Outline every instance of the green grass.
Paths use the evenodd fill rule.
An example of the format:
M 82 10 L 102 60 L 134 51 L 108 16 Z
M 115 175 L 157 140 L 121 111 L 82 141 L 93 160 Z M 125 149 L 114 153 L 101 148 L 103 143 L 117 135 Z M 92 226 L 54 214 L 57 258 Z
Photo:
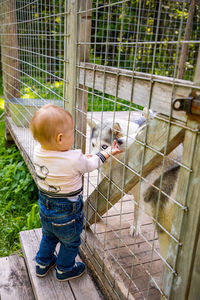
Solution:
M 54 83 L 46 82 L 41 78 L 33 78 L 37 81 L 35 85 L 30 84 L 30 79 L 25 77 L 21 77 L 21 81 L 23 82 L 21 92 L 21 98 L 30 98 L 35 99 L 42 98 L 46 99 L 63 100 L 63 85 L 64 85 L 63 81 L 55 81 Z M 138 105 L 132 104 L 128 101 L 106 94 L 102 94 L 104 93 L 88 88 L 88 111 L 125 111 L 137 109 L 143 110 L 143 107 Z
M 0 256 L 6 256 L 20 249 L 19 232 L 21 231 L 40 227 L 40 223 L 38 213 L 37 194 L 38 196 L 37 188 L 27 168 L 25 163 L 18 150 L 14 145 L 7 149 L 5 148 L 4 137 L 4 129 L 5 125 L 2 119 L 0 121 Z M 3 111 L 3 99 L 0 97 L 0 116 Z

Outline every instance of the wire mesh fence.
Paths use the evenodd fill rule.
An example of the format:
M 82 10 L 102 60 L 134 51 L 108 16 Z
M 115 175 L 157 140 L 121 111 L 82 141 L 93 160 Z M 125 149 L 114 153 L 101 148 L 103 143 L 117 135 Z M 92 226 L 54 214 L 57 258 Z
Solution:
M 94 63 L 134 70 L 141 72 L 151 73 L 160 75 L 173 77 L 177 75 L 173 67 L 176 59 L 177 42 L 184 41 L 184 37 L 185 29 L 187 24 L 189 8 L 189 0 L 186 4 L 186 1 L 178 4 L 173 1 L 121 1 L 109 3 L 105 5 L 104 1 L 97 1 L 93 6 L 92 32 L 91 35 L 91 51 Z M 193 64 L 197 57 L 198 45 L 191 43 L 187 58 L 186 71 L 184 75 L 184 79 L 192 79 Z M 193 28 L 190 37 L 191 40 L 199 40 L 198 32 L 199 20 L 197 11 L 192 24 Z
M 101 169 L 85 176 L 84 181 L 85 213 L 85 229 L 82 237 L 84 250 L 114 299 L 166 299 L 172 299 L 175 285 L 180 289 L 179 281 L 187 282 L 189 274 L 178 273 L 180 248 L 186 247 L 185 243 L 181 242 L 181 236 L 184 226 L 184 217 L 188 209 L 192 178 L 196 176 L 193 156 L 198 146 L 198 126 L 188 123 L 185 113 L 172 111 L 171 102 L 175 97 L 187 97 L 192 89 L 199 90 L 198 83 L 194 79 L 194 72 L 199 77 L 196 67 L 198 59 L 200 27 L 200 14 L 198 1 L 141 1 L 135 0 L 107 1 L 99 0 L 95 1 L 21 0 L 6 0 L 0 2 L 0 27 L 4 91 L 6 103 L 6 124 L 22 152 L 34 176 L 32 165 L 32 156 L 35 143 L 28 129 L 30 120 L 35 110 L 47 103 L 54 103 L 70 110 L 75 118 L 75 147 L 81 147 L 85 152 L 97 151 L 110 145 L 113 139 L 120 140 L 126 151 L 118 156 L 110 158 Z M 136 119 L 140 118 L 144 107 L 148 109 L 145 123 L 135 132 Z M 153 109 L 152 120 L 148 119 L 148 110 Z M 183 299 L 181 294 L 175 299 Z M 86 118 L 89 125 L 86 129 Z

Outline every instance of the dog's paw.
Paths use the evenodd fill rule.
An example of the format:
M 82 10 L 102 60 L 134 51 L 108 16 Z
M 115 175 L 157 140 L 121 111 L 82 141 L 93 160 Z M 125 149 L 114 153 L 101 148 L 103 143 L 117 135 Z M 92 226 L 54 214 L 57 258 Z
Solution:
M 137 226 L 134 225 L 131 225 L 129 231 L 130 236 L 132 237 L 134 237 L 132 236 L 137 237 L 141 235 L 141 230 L 140 226 L 135 227 Z

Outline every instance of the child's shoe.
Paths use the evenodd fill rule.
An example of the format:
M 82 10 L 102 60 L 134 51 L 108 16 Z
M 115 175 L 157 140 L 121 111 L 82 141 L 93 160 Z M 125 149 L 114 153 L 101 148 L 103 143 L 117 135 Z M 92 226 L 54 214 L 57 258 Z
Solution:
M 56 257 L 54 257 L 53 261 L 47 266 L 43 266 L 37 263 L 36 264 L 36 276 L 41 277 L 42 277 L 46 276 L 50 269 L 54 267 L 56 264 Z
M 65 281 L 73 279 L 81 276 L 85 271 L 85 264 L 81 262 L 76 262 L 72 270 L 70 271 L 63 272 L 58 270 L 57 268 L 56 271 L 56 276 L 57 280 L 61 281 Z

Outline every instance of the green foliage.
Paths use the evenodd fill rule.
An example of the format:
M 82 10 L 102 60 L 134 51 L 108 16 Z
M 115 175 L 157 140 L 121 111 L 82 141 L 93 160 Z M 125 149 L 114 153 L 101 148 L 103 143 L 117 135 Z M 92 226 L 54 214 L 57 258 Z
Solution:
M 99 8 L 93 10 L 92 21 L 91 50 L 90 62 L 98 64 L 134 70 L 139 72 L 152 73 L 158 75 L 173 77 L 177 75 L 174 68 L 176 60 L 176 56 L 180 54 L 180 46 L 178 53 L 176 43 L 170 44 L 167 42 L 176 42 L 179 38 L 179 34 L 181 34 L 180 39 L 184 40 L 184 34 L 188 16 L 189 7 L 189 3 L 170 1 L 163 1 L 160 8 L 160 1 L 153 0 L 151 1 L 146 0 L 142 1 L 134 0 L 126 2 L 122 2 L 112 6 L 106 5 L 104 0 L 99 0 L 97 4 L 94 0 L 92 8 Z M 191 43 L 189 49 L 185 68 L 184 79 L 189 80 L 193 77 L 198 51 L 198 45 Z M 199 14 L 200 12 L 198 6 L 196 6 L 191 40 L 199 40 L 200 36 Z M 157 41 L 156 45 L 150 42 Z M 137 46 L 133 43 L 140 42 Z
M 37 188 L 29 172 L 23 159 L 15 146 L 9 147 L 11 148 L 5 150 L 3 134 L 3 126 L 1 127 L 0 146 L 0 256 L 5 256 L 10 254 L 20 248 L 19 235 L 19 231 L 40 227 L 40 222 L 38 214 L 37 195 Z
M 155 0 L 110 1 L 100 0 L 93 1 L 90 54 L 90 62 L 92 63 L 128 69 L 140 72 L 151 73 L 164 76 L 176 77 L 175 70 L 176 56 L 180 56 L 181 44 L 169 43 L 184 39 L 184 34 L 188 16 L 189 7 L 190 3 L 163 0 L 160 8 L 161 1 Z M 34 98 L 38 98 L 38 94 L 45 98 L 49 99 L 53 97 L 57 97 L 53 90 L 49 91 L 43 84 L 57 82 L 64 78 L 65 42 L 64 16 L 66 1 L 45 0 L 40 2 L 40 12 L 34 1 L 30 6 L 32 21 L 26 22 L 29 17 L 27 10 L 20 10 L 20 0 L 18 3 L 17 17 L 19 21 L 18 26 L 18 33 L 23 35 L 20 38 L 20 48 L 31 50 L 33 54 L 24 56 L 24 51 L 19 51 L 20 59 L 20 65 L 22 72 L 22 76 L 27 75 L 27 80 L 23 83 L 34 88 L 27 93 Z M 194 19 L 193 25 L 185 68 L 184 79 L 192 80 L 198 52 L 198 43 L 192 43 L 193 40 L 199 40 L 200 36 L 200 27 L 199 22 L 200 10 L 197 4 Z M 27 40 L 24 36 L 29 33 L 32 27 L 33 38 L 28 38 L 28 46 Z M 26 85 L 22 85 L 22 90 L 26 96 Z M 159 42 L 157 44 L 153 43 L 155 41 Z M 135 42 L 139 42 L 138 46 Z M 38 23 L 38 16 L 40 20 Z
M 1 97 L 3 94 L 3 80 L 1 76 L 0 77 L 0 99 L 3 99 Z
M 99 0 L 91 2 L 93 6 L 92 13 L 91 40 L 90 51 L 90 62 L 103 65 L 121 68 L 158 75 L 173 77 L 177 77 L 175 65 L 182 46 L 176 43 L 179 39 L 183 41 L 186 24 L 188 17 L 189 3 L 163 0 L 160 7 L 160 1 L 152 0 L 112 1 Z M 28 38 L 28 48 L 34 53 L 31 55 L 24 56 L 24 51 L 19 51 L 20 59 L 21 75 L 20 79 L 21 83 L 21 94 L 22 98 L 37 98 L 63 100 L 63 84 L 65 60 L 65 41 L 64 16 L 66 1 L 43 0 L 40 5 L 40 13 L 35 3 L 30 4 L 32 16 L 32 22 L 22 22 L 29 17 L 25 11 L 17 10 L 18 18 L 19 22 L 18 27 L 19 34 L 23 34 L 20 40 L 20 47 L 27 50 L 27 39 L 23 37 L 30 32 L 31 27 L 36 34 L 36 38 Z M 88 111 L 92 111 L 124 110 L 129 110 L 127 101 L 97 92 L 90 90 L 88 105 Z M 193 76 L 199 47 L 197 43 L 190 42 L 189 46 L 187 59 L 185 65 L 184 79 L 191 80 Z M 200 28 L 199 21 L 200 11 L 197 5 L 195 13 L 191 36 L 191 40 L 199 40 L 200 36 Z M 41 22 L 37 22 L 38 16 Z M 34 26 L 36 20 L 37 27 Z M 130 109 L 134 108 L 133 104 Z
M 117 98 L 108 94 L 104 94 L 101 92 L 94 90 L 92 94 L 92 89 L 89 88 L 88 101 L 88 111 L 124 111 L 135 110 L 136 108 L 142 110 L 143 108 L 144 107 L 134 104 L 130 104 L 130 102 L 119 98 Z
M 40 78 L 40 77 L 33 78 L 34 83 L 33 85 L 30 81 L 28 77 L 22 76 L 24 77 L 21 77 L 22 84 L 21 93 L 21 98 L 25 98 L 38 99 L 40 98 L 47 99 L 61 100 L 63 97 L 63 81 L 56 81 L 52 83 L 48 82 L 46 82 L 44 78 Z
M 118 98 L 115 99 L 115 97 L 107 94 L 103 94 L 103 93 L 96 90 L 93 91 L 90 87 L 88 90 L 88 111 L 127 111 L 130 109 L 142 109 L 142 107 L 138 105 L 132 104 L 128 101 Z M 64 85 L 63 81 L 56 81 L 53 83 L 48 82 L 46 83 L 40 78 L 38 78 L 37 81 L 40 80 L 41 84 L 36 88 L 34 85 L 29 87 L 27 83 L 26 83 L 24 88 L 21 89 L 22 98 L 28 98 L 35 99 L 42 98 L 48 100 L 48 99 L 61 100 L 63 99 L 63 85 Z M 27 78 L 23 76 L 23 82 L 27 82 Z

